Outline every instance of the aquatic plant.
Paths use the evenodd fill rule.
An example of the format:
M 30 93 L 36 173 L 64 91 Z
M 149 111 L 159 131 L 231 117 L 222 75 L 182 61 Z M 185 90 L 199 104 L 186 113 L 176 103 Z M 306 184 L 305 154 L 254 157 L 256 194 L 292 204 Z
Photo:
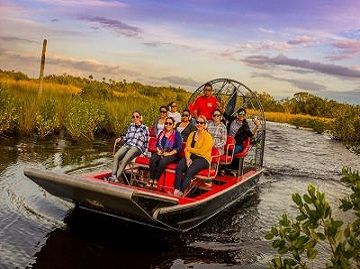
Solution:
M 360 180 L 359 171 L 352 171 L 351 168 L 344 167 L 342 171 L 343 176 L 341 180 L 346 186 L 350 188 L 352 193 L 341 200 L 340 210 L 353 212 L 353 222 L 344 223 L 344 221 L 335 218 L 332 214 L 333 210 L 325 197 L 325 193 L 321 192 L 312 185 L 309 185 L 307 193 L 302 196 L 297 193 L 292 194 L 292 199 L 299 214 L 293 219 L 286 213 L 281 216 L 277 225 L 273 226 L 264 237 L 268 240 L 272 240 L 272 247 L 276 249 L 278 254 L 271 261 L 270 268 L 288 269 L 289 268 L 312 268 L 308 266 L 318 257 L 319 251 L 317 247 L 320 243 L 327 244 L 327 248 L 330 252 L 325 267 L 342 269 L 351 268 L 356 265 L 359 269 L 360 263 Z

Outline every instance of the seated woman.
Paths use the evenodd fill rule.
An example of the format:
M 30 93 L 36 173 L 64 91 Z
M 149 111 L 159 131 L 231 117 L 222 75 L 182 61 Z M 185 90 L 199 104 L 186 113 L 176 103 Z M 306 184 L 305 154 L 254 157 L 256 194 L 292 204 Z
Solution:
M 224 113 L 224 117 L 229 121 L 228 128 L 228 134 L 235 137 L 235 145 L 234 154 L 236 154 L 242 151 L 243 149 L 243 141 L 248 138 L 252 138 L 255 134 L 257 130 L 260 123 L 259 120 L 254 120 L 255 128 L 251 131 L 248 123 L 246 119 L 246 111 L 244 108 L 240 108 L 235 115 L 236 116 L 231 116 Z M 231 169 L 237 169 L 238 163 L 237 159 L 234 158 L 232 162 L 229 167 Z
M 157 144 L 156 153 L 152 154 L 150 161 L 150 168 L 149 166 L 150 174 L 150 183 L 156 188 L 158 180 L 159 180 L 161 175 L 169 163 L 177 161 L 178 157 L 178 153 L 181 151 L 182 145 L 182 140 L 181 136 L 179 132 L 175 130 L 175 120 L 171 117 L 167 117 L 165 121 L 165 125 L 164 130 L 160 132 L 159 136 L 157 138 Z
M 260 122 L 258 120 L 254 120 L 255 128 L 251 131 L 248 123 L 246 119 L 246 111 L 244 108 L 240 108 L 235 115 L 236 116 L 231 116 L 225 113 L 224 114 L 224 118 L 229 121 L 228 126 L 228 134 L 234 137 L 236 142 L 234 153 L 235 154 L 240 152 L 243 148 L 243 141 L 249 137 L 252 138 L 256 132 Z
M 114 156 L 113 166 L 112 171 L 112 175 L 107 180 L 114 182 L 119 182 L 126 165 L 134 158 L 144 153 L 147 147 L 148 142 L 149 138 L 149 134 L 148 127 L 142 124 L 142 117 L 139 111 L 134 111 L 132 114 L 132 122 L 129 126 L 126 134 L 124 138 L 117 138 L 117 142 L 122 140 L 124 143 L 116 153 Z
M 220 154 L 224 154 L 224 147 L 226 143 L 227 135 L 227 130 L 225 125 L 221 120 L 221 113 L 219 109 L 217 109 L 213 112 L 212 117 L 213 121 L 210 121 L 208 125 L 208 132 L 212 135 L 214 142 L 214 146 L 218 149 Z
M 175 174 L 175 182 L 174 195 L 178 196 L 182 196 L 185 190 L 188 186 L 191 180 L 200 170 L 208 168 L 210 164 L 212 148 L 213 144 L 213 140 L 211 136 L 206 130 L 207 120 L 205 116 L 201 115 L 197 117 L 196 126 L 197 130 L 191 133 L 187 139 L 186 146 L 184 150 L 186 156 L 180 160 L 177 166 Z
M 154 126 L 155 134 L 157 137 L 164 128 L 164 124 L 167 117 L 168 110 L 166 106 L 160 106 L 159 111 L 160 112 L 159 117 L 156 121 L 155 119 Z
M 181 118 L 181 122 L 180 122 L 176 124 L 176 128 L 180 133 L 183 140 L 184 141 L 186 141 L 190 133 L 196 130 L 195 126 L 194 126 L 190 120 L 190 112 L 188 109 L 184 109 L 182 112 Z
M 169 106 L 168 116 L 173 118 L 174 119 L 176 124 L 180 122 L 181 120 L 181 115 L 177 110 L 177 105 L 175 101 L 174 101 L 170 103 L 169 102 L 168 108 Z

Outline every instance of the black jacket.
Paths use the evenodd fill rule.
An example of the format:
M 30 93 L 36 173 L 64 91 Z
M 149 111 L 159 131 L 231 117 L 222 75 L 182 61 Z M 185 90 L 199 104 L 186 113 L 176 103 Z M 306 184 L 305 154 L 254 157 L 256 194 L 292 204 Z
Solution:
M 252 138 L 253 138 L 253 134 L 246 119 L 244 119 L 242 123 L 242 125 L 237 132 L 234 137 L 236 142 L 236 145 L 242 145 L 244 140 L 249 137 Z M 238 118 L 235 117 L 230 115 L 229 115 L 226 113 L 223 114 L 224 118 L 228 121 L 227 128 L 229 134 L 231 123 Z

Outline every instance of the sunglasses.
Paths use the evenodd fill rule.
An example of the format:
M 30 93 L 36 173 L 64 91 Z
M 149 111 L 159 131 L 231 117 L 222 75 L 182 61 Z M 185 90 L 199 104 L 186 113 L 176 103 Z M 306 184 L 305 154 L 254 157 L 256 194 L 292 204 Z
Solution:
M 213 114 L 213 117 L 220 117 L 222 115 L 218 114 Z
M 204 125 L 205 123 L 206 122 L 200 121 L 196 121 L 196 124 Z
M 189 114 L 182 114 L 182 117 L 189 117 Z
M 165 122 L 164 125 L 167 125 L 170 126 L 174 124 L 171 122 Z
M 243 112 L 239 113 L 238 112 L 237 116 L 245 116 L 245 113 Z
M 133 120 L 135 118 L 140 118 L 140 116 L 138 115 L 134 115 L 132 116 Z
M 160 113 L 167 113 L 167 111 L 161 110 L 160 109 Z

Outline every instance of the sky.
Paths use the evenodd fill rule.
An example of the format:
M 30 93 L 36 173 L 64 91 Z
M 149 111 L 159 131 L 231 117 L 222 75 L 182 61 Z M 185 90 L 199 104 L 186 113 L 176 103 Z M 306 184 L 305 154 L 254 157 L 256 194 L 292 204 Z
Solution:
M 136 81 L 147 84 L 181 87 L 191 91 L 207 81 L 222 77 L 234 79 L 259 92 L 265 91 L 276 98 L 292 97 L 297 92 L 304 91 L 323 97 L 353 104 L 360 104 L 360 0 L 354 0 L 233 0 L 152 1 L 140 0 L 127 1 L 107 0 L 0 0 L 0 69 L 21 71 L 32 77 L 38 77 L 43 38 L 48 40 L 45 74 L 68 74 L 85 77 L 91 75 L 98 79 Z

